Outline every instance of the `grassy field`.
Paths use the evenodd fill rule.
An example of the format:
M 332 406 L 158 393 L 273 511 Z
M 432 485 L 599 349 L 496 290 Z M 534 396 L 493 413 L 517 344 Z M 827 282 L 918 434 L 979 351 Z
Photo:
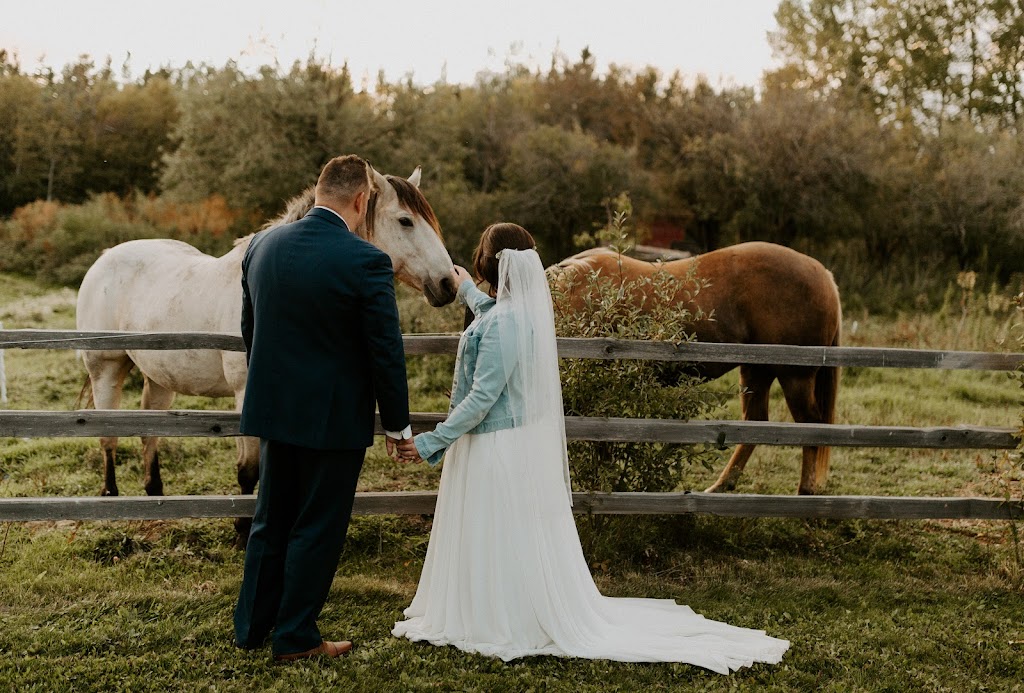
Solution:
M 429 518 L 357 517 L 322 623 L 325 635 L 355 639 L 357 650 L 340 661 L 274 666 L 268 652 L 242 653 L 231 647 L 231 612 L 241 576 L 242 555 L 231 547 L 232 529 L 229 521 L 8 524 L 0 527 L 0 690 L 395 690 L 831 690 L 1024 690 L 1024 567 L 1007 523 L 761 520 L 702 517 L 653 519 L 674 531 L 675 545 L 645 558 L 594 561 L 595 578 L 606 595 L 672 597 L 706 615 L 792 640 L 792 648 L 779 667 L 756 666 L 727 678 L 685 665 L 645 665 L 537 658 L 510 664 L 392 638 L 388 630 L 412 597 L 429 533 Z M 1004 373 L 848 369 L 840 391 L 838 421 L 865 424 L 1018 426 L 1021 409 L 1020 387 Z M 843 449 L 834 451 L 829 494 L 1020 496 L 1020 472 L 1003 455 L 985 452 Z M 0 439 L 0 496 L 94 495 L 102 483 L 98 445 L 92 439 Z M 976 310 L 879 320 L 867 315 L 846 316 L 845 344 L 995 350 L 1006 349 L 1012 316 Z M 85 376 L 72 351 L 7 351 L 9 407 L 23 409 L 74 409 Z M 229 493 L 235 491 L 232 441 L 165 438 L 161 454 L 167 494 Z M 74 295 L 0 275 L 0 320 L 8 327 L 73 327 Z M 789 448 L 759 448 L 739 484 L 739 492 L 793 493 L 798 479 L 799 451 Z M 439 471 L 393 466 L 378 445 L 369 455 L 360 487 L 366 490 L 435 489 Z M 409 358 L 415 410 L 444 410 L 451 357 Z M 406 331 L 454 330 L 462 320 L 458 310 L 424 311 L 414 297 L 402 296 Z M 125 495 L 142 495 L 139 441 L 122 439 L 118 482 Z M 714 480 L 725 458 L 713 470 L 691 469 L 683 483 L 700 490 Z M 176 407 L 223 409 L 230 401 L 181 397 Z M 141 382 L 131 378 L 125 406 L 137 406 Z M 780 394 L 774 393 L 772 419 L 788 419 Z M 732 396 L 717 418 L 738 417 L 738 399 Z M 723 392 L 736 392 L 734 374 L 714 384 Z

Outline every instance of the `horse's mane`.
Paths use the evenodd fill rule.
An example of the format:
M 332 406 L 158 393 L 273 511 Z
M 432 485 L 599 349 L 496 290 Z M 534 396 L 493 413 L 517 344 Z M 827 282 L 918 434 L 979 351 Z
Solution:
M 390 175 L 384 176 L 395 191 L 402 206 L 421 217 L 442 237 L 440 226 L 437 217 L 429 203 L 420 190 L 406 179 Z M 284 213 L 265 223 L 260 230 L 266 230 L 296 221 L 306 215 L 314 206 L 315 186 L 311 186 L 288 201 Z M 367 202 L 366 228 L 356 230 L 368 240 L 373 239 L 376 206 L 380 191 L 373 188 Z M 235 246 L 248 242 L 253 234 L 235 240 Z
M 277 217 L 266 222 L 259 230 L 262 231 L 296 221 L 306 215 L 313 206 L 315 191 L 315 186 L 309 186 L 306 190 L 289 200 L 283 213 Z M 233 246 L 247 245 L 256 233 L 252 233 L 234 240 Z
M 315 186 L 310 186 L 301 193 L 289 200 L 283 213 L 276 218 L 267 222 L 260 230 L 265 230 L 293 222 L 303 217 L 311 210 L 314 205 L 315 191 Z

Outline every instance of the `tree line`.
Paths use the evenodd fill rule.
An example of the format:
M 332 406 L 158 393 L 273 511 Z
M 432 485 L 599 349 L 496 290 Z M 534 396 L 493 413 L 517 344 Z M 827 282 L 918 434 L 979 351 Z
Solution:
M 0 246 L 11 249 L 19 209 L 41 199 L 77 205 L 104 193 L 190 205 L 223 198 L 243 226 L 277 213 L 288 198 L 314 182 L 321 165 L 337 153 L 359 152 L 380 170 L 405 176 L 422 164 L 424 189 L 438 213 L 450 248 L 464 261 L 483 226 L 497 219 L 516 220 L 536 234 L 547 262 L 575 253 L 579 236 L 607 223 L 616 197 L 628 191 L 638 228 L 677 229 L 693 251 L 763 239 L 796 247 L 831 263 L 846 296 L 860 295 L 868 304 L 936 299 L 956 270 L 972 269 L 1005 284 L 1024 268 L 1024 5 L 1008 0 L 782 0 L 770 41 L 782 65 L 766 74 L 759 88 L 712 85 L 647 68 L 598 70 L 589 50 L 574 58 L 555 55 L 546 70 L 510 63 L 502 73 L 482 73 L 469 85 L 378 80 L 374 89 L 356 88 L 349 72 L 315 56 L 289 66 L 269 65 L 249 74 L 232 63 L 166 68 L 135 78 L 85 59 L 59 70 L 25 71 L 11 55 L 0 52 L 0 215 L 11 215 L 0 232 Z

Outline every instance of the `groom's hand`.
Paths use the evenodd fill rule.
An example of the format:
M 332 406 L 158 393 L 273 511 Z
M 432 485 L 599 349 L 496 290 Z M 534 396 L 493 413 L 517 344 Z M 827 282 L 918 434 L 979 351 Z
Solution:
M 413 440 L 409 438 L 408 440 L 398 441 L 397 446 L 398 460 L 405 462 L 416 462 L 421 460 L 420 456 Z
M 386 451 L 388 456 L 397 461 L 398 457 L 396 450 L 402 443 L 403 441 L 393 438 L 389 436 L 385 436 L 386 446 Z

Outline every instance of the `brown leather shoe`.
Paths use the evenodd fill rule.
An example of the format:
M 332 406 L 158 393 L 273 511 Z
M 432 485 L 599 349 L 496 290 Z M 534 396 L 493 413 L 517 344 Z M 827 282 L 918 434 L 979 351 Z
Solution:
M 353 647 L 353 643 L 349 641 L 340 641 L 332 642 L 323 640 L 319 646 L 303 652 L 278 655 L 274 656 L 274 662 L 287 662 L 324 655 L 331 658 L 335 658 L 343 655 L 349 652 Z

